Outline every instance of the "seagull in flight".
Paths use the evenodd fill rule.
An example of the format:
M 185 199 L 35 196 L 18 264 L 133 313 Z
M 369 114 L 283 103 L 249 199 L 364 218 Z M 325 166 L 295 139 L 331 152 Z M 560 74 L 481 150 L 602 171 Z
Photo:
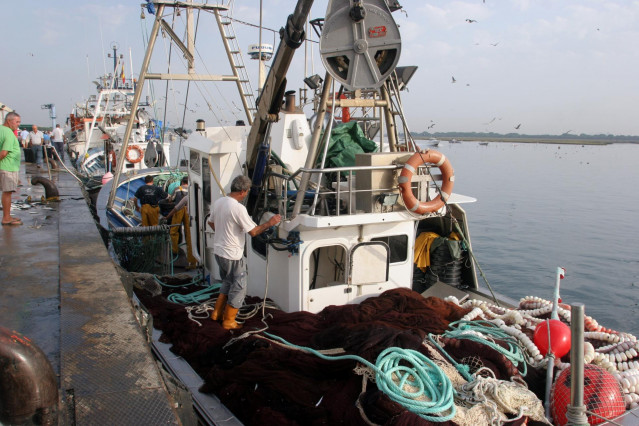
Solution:
M 515 129 L 519 129 L 521 125 L 521 123 L 516 126 L 515 125 Z
M 454 76 L 452 76 L 452 83 L 456 83 L 456 78 L 455 80 Z
M 493 117 L 493 119 L 486 123 L 484 123 L 484 125 L 488 125 L 495 121 L 496 119 L 496 117 Z
M 500 43 L 498 42 L 494 43 L 490 43 L 491 46 L 496 46 Z
M 434 123 L 430 125 L 429 124 L 428 129 L 429 129 L 435 126 L 435 123 Z
M 477 21 L 473 19 L 465 19 L 466 22 L 471 23 L 476 23 Z

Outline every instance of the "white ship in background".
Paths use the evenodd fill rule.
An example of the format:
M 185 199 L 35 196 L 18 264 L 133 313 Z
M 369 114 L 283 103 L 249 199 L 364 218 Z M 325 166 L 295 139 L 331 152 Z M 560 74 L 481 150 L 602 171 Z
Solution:
M 137 83 L 135 79 L 126 77 L 122 54 L 118 55 L 117 44 L 112 44 L 113 53 L 108 56 L 113 58 L 113 72 L 105 75 L 92 82 L 96 85 L 97 93 L 90 96 L 86 102 L 76 104 L 67 121 L 69 128 L 67 135 L 69 155 L 80 172 L 86 176 L 101 176 L 108 172 L 115 170 L 120 153 L 127 123 L 133 113 L 135 125 L 124 158 L 124 170 L 128 171 L 161 166 L 177 166 L 178 152 L 174 153 L 175 160 L 171 164 L 170 145 L 179 139 L 177 134 L 162 128 L 163 123 L 151 117 L 147 109 L 152 105 L 148 100 L 138 105 L 134 113 L 131 109 L 132 101 Z

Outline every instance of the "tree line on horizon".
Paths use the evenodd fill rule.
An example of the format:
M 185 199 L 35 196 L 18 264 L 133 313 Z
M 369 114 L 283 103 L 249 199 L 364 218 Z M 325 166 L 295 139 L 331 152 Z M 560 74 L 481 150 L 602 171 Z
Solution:
M 423 131 L 425 132 L 410 132 L 415 137 L 420 137 L 441 139 L 462 138 L 474 138 L 478 140 L 486 140 L 492 138 L 548 139 L 584 140 L 610 140 L 620 142 L 639 142 L 639 136 L 603 134 L 592 135 L 586 134 L 571 134 L 553 135 L 547 134 L 531 135 L 515 133 L 502 134 L 493 132 L 432 132 Z

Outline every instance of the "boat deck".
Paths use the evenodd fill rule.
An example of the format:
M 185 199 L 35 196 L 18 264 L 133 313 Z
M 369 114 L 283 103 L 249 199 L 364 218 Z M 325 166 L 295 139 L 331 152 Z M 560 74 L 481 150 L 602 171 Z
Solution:
M 35 164 L 22 163 L 20 174 L 21 185 L 11 200 L 21 202 L 31 195 L 32 205 L 11 213 L 23 220 L 23 226 L 3 226 L 0 232 L 0 279 L 3 296 L 0 300 L 0 325 L 21 333 L 32 340 L 47 356 L 58 378 L 60 405 L 60 424 L 116 424 L 120 425 L 159 424 L 181 424 L 173 407 L 177 405 L 167 392 L 157 365 L 134 316 L 129 298 L 98 231 L 77 180 L 66 171 L 51 171 L 51 178 L 60 192 L 60 201 L 39 204 L 45 188 L 30 183 L 33 176 L 49 177 L 46 167 L 38 169 Z

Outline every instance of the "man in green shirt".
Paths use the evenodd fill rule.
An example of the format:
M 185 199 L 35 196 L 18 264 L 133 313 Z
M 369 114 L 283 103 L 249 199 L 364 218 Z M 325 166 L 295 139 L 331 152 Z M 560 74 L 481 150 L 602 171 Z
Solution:
M 18 218 L 10 216 L 12 193 L 16 191 L 18 183 L 18 175 L 20 167 L 21 152 L 19 143 L 15 133 L 21 122 L 20 115 L 14 112 L 11 112 L 6 115 L 4 125 L 0 127 L 0 189 L 2 192 L 1 201 L 3 212 L 2 225 L 21 225 L 22 221 Z

